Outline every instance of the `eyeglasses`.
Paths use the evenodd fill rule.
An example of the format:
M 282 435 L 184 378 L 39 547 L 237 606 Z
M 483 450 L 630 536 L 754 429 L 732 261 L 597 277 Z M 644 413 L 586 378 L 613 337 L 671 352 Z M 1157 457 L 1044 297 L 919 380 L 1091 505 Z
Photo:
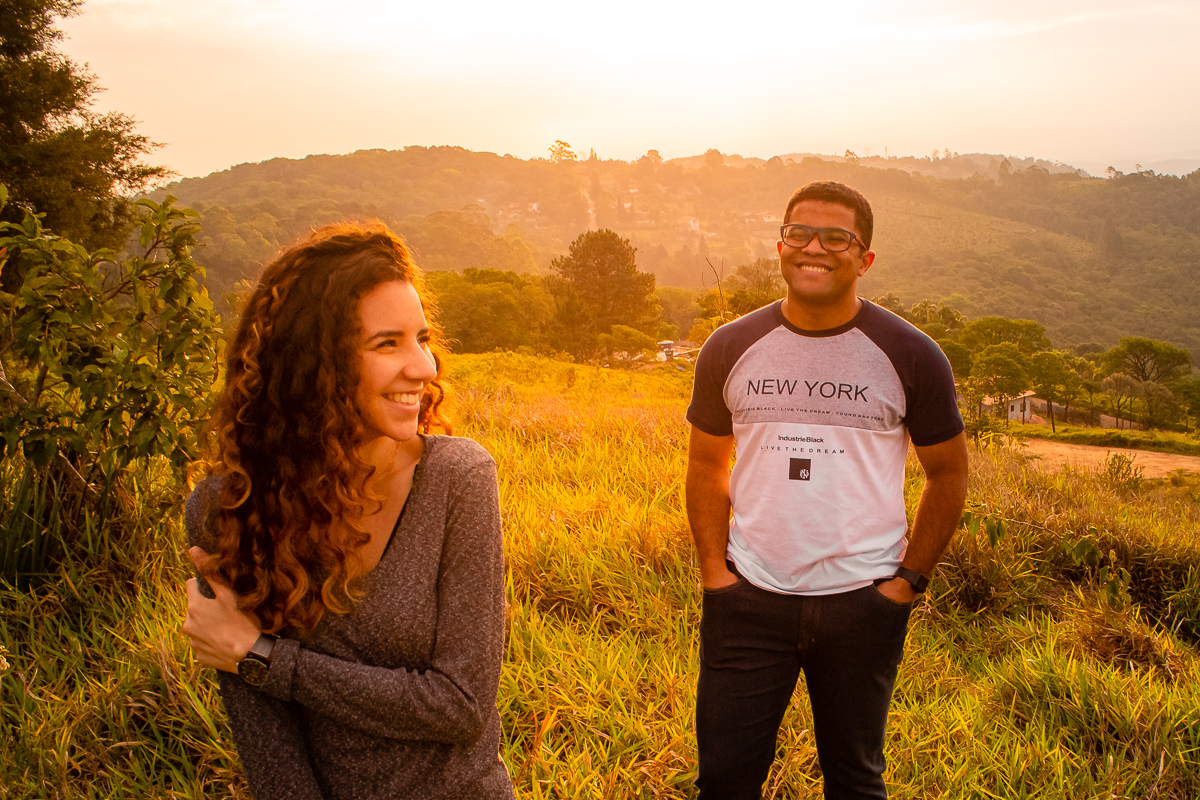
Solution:
M 821 247 L 829 253 L 847 251 L 856 240 L 866 250 L 866 244 L 853 232 L 835 227 L 828 227 L 816 228 L 801 224 L 787 224 L 780 227 L 780 236 L 784 243 L 795 248 L 803 248 L 811 242 L 815 235 L 818 239 Z

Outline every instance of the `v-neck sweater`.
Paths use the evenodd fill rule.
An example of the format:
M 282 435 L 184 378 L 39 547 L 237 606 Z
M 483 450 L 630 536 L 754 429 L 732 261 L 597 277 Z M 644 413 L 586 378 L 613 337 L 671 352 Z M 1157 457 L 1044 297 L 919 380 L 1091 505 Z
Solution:
M 218 672 L 219 683 L 240 758 L 256 800 L 324 798 L 513 798 L 511 781 L 499 754 L 500 722 L 496 704 L 504 640 L 504 578 L 495 462 L 479 444 L 461 437 L 427 436 L 406 503 L 379 563 L 362 578 L 363 595 L 345 616 L 327 611 L 316 628 L 304 638 L 281 638 L 274 647 L 266 682 L 256 690 L 231 673 Z M 189 544 L 215 550 L 215 513 L 223 478 L 215 475 L 197 486 L 184 510 Z M 201 592 L 211 597 L 211 589 L 201 577 Z

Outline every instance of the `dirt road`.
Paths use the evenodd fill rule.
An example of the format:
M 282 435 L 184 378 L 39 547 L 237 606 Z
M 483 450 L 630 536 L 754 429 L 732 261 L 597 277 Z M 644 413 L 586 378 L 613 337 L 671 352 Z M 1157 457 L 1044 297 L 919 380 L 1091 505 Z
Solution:
M 1200 457 L 1179 455 L 1147 451 L 1079 445 L 1028 438 L 1025 443 L 1025 454 L 1038 457 L 1036 462 L 1055 470 L 1067 464 L 1077 467 L 1092 469 L 1098 468 L 1110 453 L 1121 453 L 1134 458 L 1134 466 L 1141 467 L 1145 478 L 1160 478 L 1177 469 L 1184 469 L 1193 472 L 1200 472 Z

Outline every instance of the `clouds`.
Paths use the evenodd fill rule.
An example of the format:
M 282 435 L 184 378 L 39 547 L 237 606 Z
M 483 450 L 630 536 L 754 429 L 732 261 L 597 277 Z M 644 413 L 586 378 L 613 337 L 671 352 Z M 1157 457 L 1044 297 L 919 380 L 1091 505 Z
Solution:
M 1192 44 L 1200 33 L 1200 9 L 1189 3 L 1057 2 L 1020 0 L 1004 5 L 927 0 L 901 5 L 865 0 L 840 3 L 762 2 L 737 7 L 711 2 L 613 2 L 603 6 L 544 2 L 395 4 L 365 0 L 209 0 L 203 4 L 153 0 L 88 0 L 81 16 L 67 22 L 66 52 L 89 63 L 110 90 L 101 103 L 143 119 L 142 132 L 171 144 L 161 155 L 187 175 L 248 160 L 411 144 L 452 144 L 525 156 L 540 155 L 557 138 L 608 157 L 633 158 L 654 147 L 670 158 L 710 148 L 761 156 L 801 150 L 924 153 L 934 146 L 1084 161 L 1117 157 L 1144 161 L 1184 154 L 1200 128 L 1200 110 L 1180 98 L 1197 96 L 1200 68 Z

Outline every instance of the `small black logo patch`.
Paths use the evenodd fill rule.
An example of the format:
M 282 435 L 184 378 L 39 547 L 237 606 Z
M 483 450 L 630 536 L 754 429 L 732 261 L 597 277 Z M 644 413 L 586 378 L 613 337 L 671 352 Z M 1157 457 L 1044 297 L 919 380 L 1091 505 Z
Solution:
M 805 459 L 791 458 L 789 468 L 789 480 L 797 480 L 806 481 L 810 480 L 811 470 L 811 459 Z

